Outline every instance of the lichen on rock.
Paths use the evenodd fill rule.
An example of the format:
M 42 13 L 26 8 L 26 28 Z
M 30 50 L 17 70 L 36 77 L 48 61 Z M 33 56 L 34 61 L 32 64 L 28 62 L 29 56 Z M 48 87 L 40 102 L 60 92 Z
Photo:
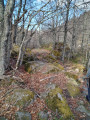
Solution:
M 29 90 L 18 88 L 20 89 L 17 89 L 13 90 L 12 94 L 6 96 L 6 103 L 10 103 L 9 104 L 13 102 L 14 104 L 15 102 L 15 106 L 22 107 L 30 103 L 31 101 L 34 97 L 34 93 Z

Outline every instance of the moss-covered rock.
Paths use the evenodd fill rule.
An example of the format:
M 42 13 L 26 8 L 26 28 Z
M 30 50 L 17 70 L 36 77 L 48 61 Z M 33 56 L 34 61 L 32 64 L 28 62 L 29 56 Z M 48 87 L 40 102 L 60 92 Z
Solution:
M 55 68 L 53 68 L 47 72 L 46 71 L 47 74 L 52 73 L 56 73 L 60 71 L 60 70 L 54 67 Z
M 26 72 L 31 73 L 32 71 L 32 69 L 30 65 L 32 64 L 29 63 L 27 63 L 23 66 L 25 66 L 25 70 Z
M 49 116 L 47 112 L 43 111 L 40 111 L 38 115 L 38 119 L 41 120 L 48 120 Z
M 14 44 L 12 49 L 11 56 L 12 58 L 16 58 L 18 56 L 19 52 L 19 46 Z
M 76 80 L 78 79 L 78 76 L 74 74 L 69 72 L 65 72 L 65 75 L 69 77 L 70 78 L 72 78 Z
M 16 112 L 15 116 L 15 120 L 31 120 L 31 116 L 30 113 L 26 112 Z
M 26 54 L 29 55 L 31 55 L 32 54 L 31 49 L 27 48 L 26 50 Z
M 9 104 L 13 102 L 13 104 L 14 102 L 16 106 L 22 107 L 29 104 L 34 97 L 34 93 L 29 90 L 18 88 L 20 89 L 15 89 L 12 93 L 12 94 L 7 95 L 6 98 L 6 103 L 10 103 Z
M 80 90 L 78 86 L 71 83 L 68 83 L 67 86 L 68 91 L 71 97 L 75 97 L 80 94 Z
M 61 53 L 59 53 L 61 52 L 57 50 L 53 50 L 52 53 L 56 58 L 60 58 Z
M 64 67 L 58 63 L 54 62 L 53 63 L 49 63 L 48 66 L 46 74 L 47 72 L 47 74 L 52 73 L 56 73 L 61 71 L 64 70 Z M 49 68 L 49 69 L 48 70 L 48 68 Z
M 64 70 L 64 67 L 58 63 L 56 62 L 52 63 L 61 70 Z
M 70 119 L 74 116 L 73 115 L 70 109 L 70 108 L 67 103 L 66 99 L 63 97 L 62 90 L 60 88 L 56 87 L 55 89 L 51 90 L 46 98 L 46 101 L 47 105 L 51 110 L 56 111 L 57 108 L 58 112 L 62 115 L 64 120 L 72 120 Z M 59 93 L 61 95 L 63 100 L 59 99 L 58 94 Z
M 29 62 L 25 63 L 24 67 L 25 65 L 25 71 L 28 71 L 26 72 L 31 73 L 39 71 L 41 68 L 42 70 L 42 68 L 44 65 L 44 63 L 40 61 L 31 61 L 33 62 Z
M 57 62 L 57 60 L 54 56 L 50 55 L 48 55 L 43 58 L 48 62 L 52 63 L 53 62 Z

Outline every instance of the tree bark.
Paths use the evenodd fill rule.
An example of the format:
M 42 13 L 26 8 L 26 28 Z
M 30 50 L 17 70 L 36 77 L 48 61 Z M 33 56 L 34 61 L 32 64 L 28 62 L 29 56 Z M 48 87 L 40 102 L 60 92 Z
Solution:
M 0 74 L 1 76 L 4 72 L 4 66 L 3 68 L 4 65 L 2 57 L 3 56 L 2 51 L 1 42 L 3 41 L 1 41 L 3 30 L 4 24 L 3 20 L 4 22 L 4 0 L 0 0 Z
M 8 0 L 7 3 L 7 4 L 3 13 L 4 19 L 2 20 L 5 20 L 0 23 L 2 24 L 3 22 L 3 29 L 2 33 L 3 31 L 1 38 L 1 40 L 0 49 L 1 47 L 0 52 L 0 75 L 3 75 L 6 69 L 8 68 L 10 59 L 10 55 L 11 41 L 11 21 L 12 23 L 11 19 L 12 21 L 11 17 L 12 19 L 12 15 L 14 8 L 15 0 Z
M 69 12 L 70 4 L 70 0 L 67 0 L 67 8 L 66 19 L 64 29 L 64 36 L 63 49 L 62 60 L 64 63 L 65 55 L 66 44 L 67 36 L 67 32 L 68 20 Z

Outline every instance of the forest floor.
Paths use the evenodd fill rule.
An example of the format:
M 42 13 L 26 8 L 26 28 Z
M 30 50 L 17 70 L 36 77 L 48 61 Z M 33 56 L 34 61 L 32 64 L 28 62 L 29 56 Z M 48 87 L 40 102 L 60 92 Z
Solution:
M 87 90 L 86 81 L 83 81 L 82 76 L 83 78 L 83 67 L 81 64 L 77 64 L 69 61 L 64 64 L 59 60 L 55 61 L 50 56 L 50 51 L 45 49 L 36 49 L 32 51 L 35 55 L 39 58 L 34 61 L 28 61 L 30 64 L 29 68 L 29 72 L 26 72 L 23 64 L 19 69 L 15 71 L 13 76 L 11 71 L 7 72 L 7 74 L 12 76 L 12 78 L 7 78 L 4 80 L 0 80 L 0 117 L 1 115 L 0 120 L 4 117 L 8 119 L 9 120 L 14 120 L 15 118 L 15 114 L 17 111 L 30 113 L 31 117 L 30 119 L 35 120 L 90 120 L 90 103 L 88 103 L 85 97 L 86 93 L 87 95 Z M 32 101 L 28 102 L 28 98 L 24 98 L 24 94 L 22 98 L 18 99 L 21 93 L 20 94 L 14 90 L 22 90 L 20 89 L 31 91 L 34 95 L 31 94 L 32 97 Z M 15 60 L 12 60 L 11 63 L 14 68 L 15 62 Z M 58 101 L 61 102 L 60 106 L 56 105 Z M 61 91 L 62 89 L 62 93 L 58 92 L 59 87 Z M 69 106 L 68 107 L 64 109 L 65 106 Z M 18 100 L 19 101 L 21 102 L 19 104 Z M 68 111 L 69 109 L 70 113 Z M 27 95 L 26 91 L 25 92 Z M 57 99 L 52 99 L 55 98 Z M 15 92 L 15 96 L 14 95 Z

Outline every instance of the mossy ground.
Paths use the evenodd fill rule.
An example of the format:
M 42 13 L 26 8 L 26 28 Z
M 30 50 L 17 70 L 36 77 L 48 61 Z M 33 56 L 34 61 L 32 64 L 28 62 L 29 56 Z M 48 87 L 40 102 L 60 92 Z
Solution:
M 56 87 L 55 89 L 51 90 L 47 97 L 46 98 L 46 103 L 49 108 L 54 111 L 56 111 L 56 108 L 61 115 L 62 115 L 64 120 L 70 120 L 73 116 L 72 112 L 71 112 L 70 108 L 67 103 L 66 99 L 64 98 L 62 94 L 62 90 L 60 88 Z M 59 99 L 57 95 L 59 92 L 62 96 L 63 100 L 62 101 Z

